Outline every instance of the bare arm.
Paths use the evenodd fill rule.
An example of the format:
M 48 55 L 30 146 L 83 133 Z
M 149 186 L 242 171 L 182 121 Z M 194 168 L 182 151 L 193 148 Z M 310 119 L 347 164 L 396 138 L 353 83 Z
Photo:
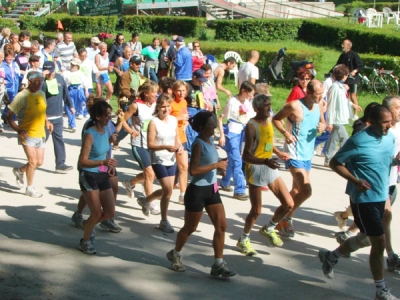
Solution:
M 222 147 L 226 146 L 225 145 L 225 137 L 223 129 L 223 117 L 221 114 L 218 118 L 218 127 L 220 135 L 219 141 L 219 145 Z
M 217 79 L 216 80 L 216 86 L 217 90 L 219 90 L 226 93 L 229 96 L 227 97 L 232 97 L 232 93 L 228 90 L 223 87 L 222 85 L 222 81 L 225 73 L 223 69 L 219 67 L 213 72 L 217 72 L 218 73 L 214 74 Z
M 117 161 L 108 157 L 107 156 L 105 160 L 90 160 L 89 157 L 90 152 L 94 141 L 93 136 L 90 134 L 85 134 L 81 150 L 79 157 L 78 164 L 80 168 L 94 168 L 102 166 L 116 167 L 117 163 Z
M 154 122 L 155 121 L 150 121 L 148 128 L 147 135 L 147 145 L 149 150 L 157 151 L 158 150 L 166 150 L 170 152 L 175 152 L 180 148 L 175 145 L 158 145 L 155 143 L 157 132 L 156 126 Z
M 132 103 L 124 114 L 124 119 L 122 122 L 122 128 L 126 131 L 133 137 L 139 136 L 140 132 L 132 128 L 128 125 L 127 120 L 133 116 L 137 111 L 137 105 L 136 103 Z
M 330 160 L 329 164 L 332 170 L 342 177 L 351 182 L 355 185 L 360 192 L 364 192 L 372 187 L 370 185 L 367 181 L 358 179 L 354 175 L 350 173 L 346 167 L 339 163 L 335 157 L 334 157 Z
M 196 143 L 192 148 L 192 152 L 189 169 L 191 175 L 194 176 L 205 174 L 215 169 L 219 169 L 226 170 L 227 164 L 227 160 L 223 160 L 216 163 L 200 166 L 199 166 L 201 155 L 201 148 L 202 148 L 200 143 Z
M 293 114 L 294 110 L 294 101 L 288 103 L 286 103 L 282 109 L 272 118 L 272 122 L 275 127 L 285 138 L 287 143 L 291 143 L 296 141 L 296 139 L 293 135 L 286 131 L 283 121 L 284 119 Z

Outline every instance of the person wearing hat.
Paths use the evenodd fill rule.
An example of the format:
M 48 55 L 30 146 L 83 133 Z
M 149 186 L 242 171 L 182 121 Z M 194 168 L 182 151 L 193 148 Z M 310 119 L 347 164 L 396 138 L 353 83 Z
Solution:
M 47 105 L 46 113 L 49 121 L 53 127 L 53 132 L 46 130 L 46 142 L 51 134 L 54 148 L 55 162 L 55 166 L 56 172 L 63 173 L 73 169 L 72 166 L 65 165 L 66 156 L 65 146 L 63 136 L 63 102 L 67 111 L 70 110 L 72 114 L 75 114 L 74 104 L 70 97 L 65 81 L 62 76 L 55 71 L 55 63 L 52 61 L 48 61 L 43 64 L 43 72 L 45 79 L 42 84 L 41 89 L 44 93 L 46 97 Z
M 89 95 L 88 88 L 89 86 L 87 85 L 84 73 L 80 70 L 81 60 L 78 58 L 73 58 L 70 63 L 71 67 L 70 71 L 64 71 L 62 75 L 67 85 L 70 96 L 74 103 L 74 106 L 76 111 L 76 115 L 67 113 L 69 122 L 72 129 L 76 128 L 75 118 L 80 119 L 87 116 L 87 110 L 84 109 L 86 105 L 86 100 Z
M 90 41 L 91 45 L 91 46 L 86 48 L 87 54 L 87 58 L 92 61 L 94 62 L 95 61 L 95 57 L 100 51 L 98 47 L 98 46 L 101 42 L 99 38 L 96 36 L 94 37 L 92 37 Z
M 40 50 L 41 58 L 40 57 L 41 65 L 42 67 L 43 65 L 43 63 L 47 61 L 53 61 L 54 59 L 54 51 L 56 46 L 55 41 L 54 39 L 47 39 L 44 43 L 44 47 Z
M 183 37 L 182 36 L 178 36 L 176 40 L 176 47 L 178 51 L 177 50 L 176 58 L 174 62 L 175 70 L 175 76 L 177 80 L 180 80 L 188 82 L 192 79 L 192 55 L 190 50 L 185 46 L 185 42 Z
M 31 47 L 31 42 L 27 41 L 23 41 L 21 45 L 22 49 L 20 53 L 16 55 L 15 60 L 15 61 L 19 67 L 21 75 L 20 78 L 20 87 L 21 85 L 22 79 L 23 79 L 26 73 L 26 72 L 29 68 L 29 62 Z
M 129 61 L 129 68 L 121 77 L 119 84 L 119 90 L 120 92 L 118 100 L 118 105 L 124 112 L 129 108 L 129 104 L 136 100 L 138 93 L 139 88 L 147 79 L 140 73 L 140 69 L 142 60 L 140 55 L 134 54 Z M 118 134 L 116 142 L 114 146 L 116 148 L 118 147 L 118 143 L 128 135 L 128 132 L 125 130 L 121 130 Z M 132 120 L 130 118 L 127 122 L 130 127 L 132 124 Z
M 38 192 L 35 188 L 33 184 L 34 175 L 36 168 L 42 165 L 44 159 L 46 128 L 51 132 L 52 130 L 52 124 L 47 120 L 46 113 L 47 104 L 45 95 L 40 89 L 43 82 L 43 75 L 39 72 L 31 72 L 28 77 L 28 88 L 23 90 L 16 95 L 13 102 L 9 105 L 9 109 L 6 116 L 7 122 L 13 130 L 18 133 L 18 139 L 22 146 L 27 157 L 28 162 L 20 168 L 13 168 L 13 172 L 16 178 L 17 184 L 21 189 L 25 186 L 24 174 L 26 174 L 27 186 L 25 191 L 25 195 L 35 198 L 42 197 L 42 193 Z M 14 120 L 14 115 L 18 115 L 18 125 Z

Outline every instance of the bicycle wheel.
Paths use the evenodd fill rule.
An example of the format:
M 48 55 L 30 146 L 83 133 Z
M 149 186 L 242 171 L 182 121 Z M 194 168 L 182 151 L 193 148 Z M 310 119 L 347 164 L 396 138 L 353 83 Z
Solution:
M 390 74 L 381 74 L 381 75 L 374 78 L 373 81 L 373 87 L 374 91 L 378 96 L 397 95 L 398 93 L 398 89 L 399 89 L 397 80 Z

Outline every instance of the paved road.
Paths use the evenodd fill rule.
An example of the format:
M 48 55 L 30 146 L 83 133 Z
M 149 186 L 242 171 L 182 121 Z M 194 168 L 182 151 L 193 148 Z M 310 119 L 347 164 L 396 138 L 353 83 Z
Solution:
M 237 271 L 237 275 L 229 280 L 216 279 L 208 276 L 214 258 L 211 243 L 213 228 L 205 214 L 196 232 L 192 235 L 183 251 L 187 271 L 181 274 L 172 271 L 165 255 L 174 245 L 176 233 L 166 234 L 154 228 L 159 224 L 159 216 L 144 217 L 135 199 L 129 199 L 120 184 L 116 221 L 124 230 L 117 235 L 97 228 L 96 247 L 98 254 L 94 256 L 87 256 L 76 249 L 83 232 L 75 228 L 70 220 L 80 194 L 76 169 L 67 174 L 57 174 L 54 169 L 54 154 L 51 140 L 47 143 L 44 164 L 36 173 L 35 186 L 45 195 L 39 199 L 28 198 L 16 185 L 11 167 L 22 165 L 26 161 L 22 148 L 17 145 L 16 134 L 7 129 L 0 136 L 1 153 L 0 164 L 0 299 L 210 299 L 372 299 L 375 291 L 369 270 L 368 259 L 369 249 L 360 250 L 349 259 L 342 259 L 335 269 L 335 279 L 329 280 L 323 276 L 317 254 L 321 247 L 333 249 L 338 245 L 333 237 L 337 228 L 332 212 L 346 207 L 348 201 L 344 191 L 345 182 L 331 171 L 323 167 L 323 157 L 314 157 L 312 175 L 313 195 L 296 214 L 294 225 L 296 236 L 292 239 L 284 239 L 283 248 L 275 248 L 257 231 L 269 220 L 278 202 L 270 191 L 263 194 L 263 211 L 251 235 L 252 243 L 260 255 L 253 257 L 245 257 L 236 250 L 236 242 L 242 231 L 244 219 L 250 207 L 248 201 L 234 200 L 231 194 L 222 192 L 228 223 L 226 238 L 225 258 L 230 268 Z M 138 170 L 126 139 L 114 153 L 119 162 L 118 172 L 121 179 L 137 174 Z M 67 164 L 76 165 L 80 149 L 79 132 L 72 134 L 66 130 Z M 170 207 L 169 219 L 177 232 L 183 224 L 183 207 L 177 204 L 178 193 L 175 189 Z M 400 204 L 394 205 L 393 242 L 395 250 L 400 251 Z M 394 295 L 400 296 L 400 274 L 386 272 L 385 278 Z M 282 169 L 281 173 L 287 185 L 291 186 L 291 176 Z M 142 191 L 140 186 L 134 196 L 139 195 Z M 79 127 L 84 121 L 78 121 Z

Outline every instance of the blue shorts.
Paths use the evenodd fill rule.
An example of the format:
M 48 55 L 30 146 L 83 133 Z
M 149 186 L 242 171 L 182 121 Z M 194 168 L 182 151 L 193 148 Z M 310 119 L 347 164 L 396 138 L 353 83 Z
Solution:
M 171 166 L 165 166 L 161 164 L 153 164 L 152 167 L 157 179 L 162 179 L 166 177 L 175 176 L 176 168 L 176 164 L 175 164 Z
M 150 154 L 148 149 L 142 148 L 143 147 L 132 146 L 132 152 L 134 157 L 138 163 L 141 169 L 143 170 L 150 166 L 151 166 Z
M 306 171 L 310 171 L 311 169 L 311 160 L 306 161 L 290 159 L 287 161 L 285 161 L 285 165 L 286 169 L 290 169 L 288 168 L 292 167 L 296 169 L 305 169 Z
M 182 147 L 184 151 L 189 151 L 188 145 L 186 141 L 185 143 L 182 143 Z

